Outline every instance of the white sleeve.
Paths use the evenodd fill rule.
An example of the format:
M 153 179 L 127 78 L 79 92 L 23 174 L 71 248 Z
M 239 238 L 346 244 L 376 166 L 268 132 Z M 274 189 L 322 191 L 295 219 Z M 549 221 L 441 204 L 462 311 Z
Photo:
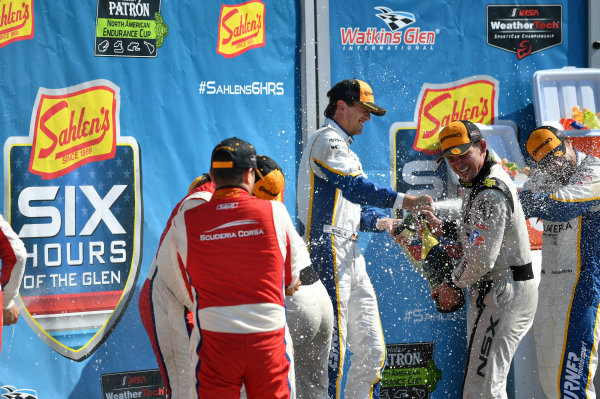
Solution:
M 272 206 L 274 215 L 274 220 L 277 227 L 278 240 L 282 249 L 287 247 L 286 243 L 289 239 L 289 253 L 285 250 L 282 251 L 286 260 L 285 265 L 289 264 L 290 269 L 285 271 L 290 274 L 290 286 L 294 286 L 299 280 L 300 270 L 310 265 L 311 261 L 308 251 L 304 242 L 297 232 L 285 207 L 282 203 L 276 202 L 272 202 Z
M 0 270 L 0 290 L 2 294 L 3 309 L 10 309 L 14 304 L 14 300 L 18 294 L 25 268 L 27 253 L 23 243 L 7 221 L 6 222 L 0 214 L 0 257 L 2 261 L 2 267 Z
M 183 213 L 178 213 L 174 218 L 170 227 L 159 249 L 154 261 L 156 265 L 159 279 L 163 280 L 168 289 L 171 290 L 178 301 L 189 309 L 191 309 L 193 303 L 190 286 L 186 270 L 187 252 L 187 245 L 186 232 Z

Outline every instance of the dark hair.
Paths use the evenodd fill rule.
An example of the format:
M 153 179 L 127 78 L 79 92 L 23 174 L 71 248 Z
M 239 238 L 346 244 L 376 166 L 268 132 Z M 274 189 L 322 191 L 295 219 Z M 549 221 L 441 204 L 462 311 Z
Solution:
M 212 168 L 211 170 L 214 182 L 216 186 L 226 186 L 237 185 L 243 183 L 243 178 L 244 174 L 247 170 L 247 168 L 235 168 Z M 231 161 L 231 158 L 229 154 L 225 152 L 217 152 L 213 158 L 213 161 L 224 162 Z
M 324 112 L 324 115 L 329 118 L 333 118 L 334 117 L 337 110 L 337 100 L 333 101 L 330 101 L 327 106 Z M 354 105 L 354 101 L 342 99 L 350 108 Z

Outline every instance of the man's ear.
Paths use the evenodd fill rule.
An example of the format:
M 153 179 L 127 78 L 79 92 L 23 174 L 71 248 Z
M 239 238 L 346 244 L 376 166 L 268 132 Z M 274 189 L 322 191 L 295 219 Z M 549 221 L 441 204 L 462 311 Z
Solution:
M 487 149 L 487 142 L 482 138 L 479 143 L 481 151 L 481 152 L 485 153 Z

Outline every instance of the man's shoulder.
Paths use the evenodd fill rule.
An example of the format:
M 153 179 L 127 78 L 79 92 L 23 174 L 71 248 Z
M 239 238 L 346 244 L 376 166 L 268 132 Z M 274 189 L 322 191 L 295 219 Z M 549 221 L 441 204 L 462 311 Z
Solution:
M 577 169 L 576 173 L 579 174 L 590 175 L 595 176 L 596 180 L 600 179 L 600 158 L 592 155 L 583 155 L 585 156 Z
M 483 201 L 487 201 L 498 204 L 506 203 L 513 212 L 516 192 L 516 189 L 512 181 L 500 167 L 500 171 L 492 169 L 491 173 L 474 185 L 469 196 L 471 204 L 474 200 Z

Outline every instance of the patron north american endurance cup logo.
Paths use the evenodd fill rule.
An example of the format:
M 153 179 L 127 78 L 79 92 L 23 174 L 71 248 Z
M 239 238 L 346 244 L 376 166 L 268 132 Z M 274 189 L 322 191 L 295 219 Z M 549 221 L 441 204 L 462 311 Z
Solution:
M 403 11 L 395 11 L 387 7 L 377 6 L 373 15 L 372 21 L 372 25 L 364 29 L 357 27 L 349 26 L 340 28 L 340 39 L 343 50 L 402 50 L 432 50 L 440 30 L 435 28 L 435 31 L 425 30 L 418 26 L 412 26 L 416 21 L 414 14 Z M 383 23 L 386 27 L 381 27 Z
M 4 214 L 9 216 L 11 225 L 25 244 L 28 255 L 20 293 L 19 305 L 26 321 L 41 339 L 57 353 L 80 362 L 96 350 L 116 325 L 131 298 L 139 270 L 141 258 L 141 232 L 142 220 L 141 175 L 138 144 L 133 137 L 120 137 L 119 120 L 120 97 L 119 88 L 108 80 L 94 80 L 63 89 L 39 89 L 33 109 L 29 137 L 12 136 L 4 144 L 4 177 L 5 183 Z
M 165 38 L 168 34 L 168 27 L 160 13 L 161 0 L 123 0 L 119 1 L 105 0 L 98 0 L 97 9 L 95 49 L 95 56 L 145 57 L 156 57 L 158 49 L 163 45 Z
M 0 0 L 0 47 L 5 46 L 15 41 L 29 39 L 33 38 L 34 32 L 34 19 L 33 0 Z
M 442 373 L 437 367 L 434 361 L 434 342 L 427 342 L 425 343 L 395 344 L 387 344 L 386 348 L 387 362 L 386 367 L 382 373 L 382 378 L 380 392 L 380 398 L 410 398 L 427 399 L 434 390 L 441 379 Z

